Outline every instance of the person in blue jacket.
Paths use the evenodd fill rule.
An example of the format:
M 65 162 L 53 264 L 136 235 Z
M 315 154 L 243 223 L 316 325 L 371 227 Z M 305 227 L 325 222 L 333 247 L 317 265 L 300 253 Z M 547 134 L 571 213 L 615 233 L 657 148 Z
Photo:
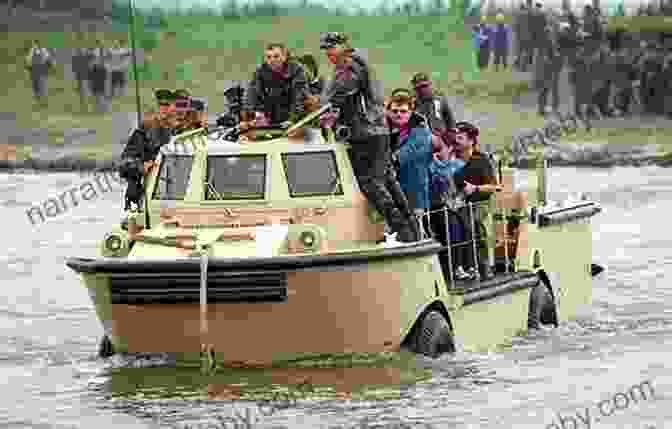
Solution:
M 417 218 L 421 218 L 430 207 L 430 199 L 429 166 L 432 161 L 432 132 L 425 117 L 413 109 L 413 98 L 407 93 L 395 91 L 396 94 L 392 96 L 386 106 L 386 118 L 390 130 L 393 161 L 396 168 L 400 185 L 407 198 L 412 209 Z
M 455 142 L 451 140 L 449 144 L 437 139 L 434 143 L 433 152 L 433 158 L 429 168 L 431 186 L 430 191 L 432 196 L 430 222 L 435 238 L 445 246 L 451 244 L 451 252 L 453 276 L 454 280 L 468 280 L 475 277 L 475 272 L 469 272 L 465 269 L 470 262 L 468 253 L 470 249 L 466 246 L 455 245 L 466 240 L 466 231 L 463 219 L 457 206 L 459 199 L 464 197 L 458 190 L 454 178 L 465 166 L 465 161 L 457 157 Z M 448 262 L 448 249 L 439 253 L 439 258 L 444 274 L 448 273 L 449 266 Z M 448 211 L 443 210 L 448 207 Z

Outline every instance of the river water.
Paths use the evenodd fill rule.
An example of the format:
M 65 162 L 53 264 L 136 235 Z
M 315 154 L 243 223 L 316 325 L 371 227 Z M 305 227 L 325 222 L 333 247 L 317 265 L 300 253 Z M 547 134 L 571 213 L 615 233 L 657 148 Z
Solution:
M 239 427 L 272 428 L 362 428 L 385 427 L 452 428 L 564 428 L 589 428 L 672 429 L 672 366 L 666 355 L 672 352 L 672 289 L 664 279 L 672 274 L 672 234 L 666 220 L 672 210 L 672 170 L 653 168 L 584 169 L 560 168 L 550 171 L 551 198 L 582 191 L 603 204 L 605 211 L 593 219 L 594 260 L 606 266 L 606 271 L 594 280 L 592 313 L 557 329 L 514 338 L 511 346 L 490 353 L 474 354 L 460 353 L 433 361 L 418 357 L 412 365 L 426 369 L 430 375 L 363 400 L 346 395 L 310 395 L 281 410 L 264 414 L 250 401 L 225 399 L 240 397 L 255 376 L 238 369 L 213 376 L 201 375 L 198 370 L 177 368 L 161 357 L 101 360 L 94 357 L 102 331 L 88 296 L 75 274 L 63 265 L 67 256 L 94 256 L 96 244 L 110 225 L 120 219 L 122 187 L 111 180 L 111 188 L 73 206 L 42 224 L 31 225 L 25 210 L 90 179 L 73 174 L 0 174 L 0 200 L 5 244 L 0 251 L 0 276 L 3 291 L 0 301 L 0 379 L 3 385 L 0 400 L 0 428 L 102 428 L 123 426 L 129 428 L 180 427 L 236 427 L 231 423 L 207 426 L 216 416 L 248 416 L 246 426 L 239 417 Z M 262 386 L 262 390 L 280 389 L 287 380 L 296 380 L 313 373 L 346 391 L 351 383 L 384 383 L 395 376 L 394 371 L 379 366 L 361 370 L 275 370 L 275 385 Z M 648 381 L 654 395 L 635 398 L 631 386 Z M 599 415 L 598 402 L 610 401 Z

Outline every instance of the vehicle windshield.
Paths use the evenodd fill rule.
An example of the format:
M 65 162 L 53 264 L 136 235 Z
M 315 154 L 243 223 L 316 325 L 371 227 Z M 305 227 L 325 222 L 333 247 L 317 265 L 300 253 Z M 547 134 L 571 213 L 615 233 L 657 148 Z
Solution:
M 153 195 L 153 199 L 170 200 L 184 200 L 191 173 L 193 161 L 193 156 L 189 155 L 164 155 L 162 159 L 156 187 Z
M 266 170 L 266 155 L 215 155 L 207 157 L 206 200 L 265 199 Z
M 283 165 L 288 184 L 291 197 L 343 195 L 343 190 L 340 181 L 340 174 L 337 167 L 335 155 L 334 151 L 320 151 L 318 152 L 286 153 L 282 154 Z

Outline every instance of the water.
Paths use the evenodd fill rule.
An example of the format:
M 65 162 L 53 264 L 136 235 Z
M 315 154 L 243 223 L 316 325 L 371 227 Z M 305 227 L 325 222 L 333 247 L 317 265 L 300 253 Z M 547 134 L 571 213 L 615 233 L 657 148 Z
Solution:
M 0 175 L 0 201 L 5 242 L 1 252 L 0 277 L 4 293 L 0 298 L 0 377 L 3 387 L 0 399 L 0 426 L 11 428 L 136 428 L 181 427 L 188 423 L 203 429 L 217 417 L 247 416 L 255 424 L 244 426 L 240 417 L 238 427 L 279 428 L 383 427 L 452 428 L 562 428 L 559 418 L 574 416 L 579 428 L 672 428 L 672 372 L 666 354 L 672 352 L 672 304 L 672 292 L 666 281 L 672 265 L 672 239 L 667 218 L 672 211 L 672 171 L 656 168 L 593 170 L 564 168 L 551 170 L 552 198 L 583 191 L 603 204 L 605 211 L 594 218 L 594 259 L 608 268 L 595 282 L 591 316 L 564 324 L 558 330 L 515 338 L 510 346 L 489 354 L 460 354 L 435 361 L 418 357 L 412 364 L 429 370 L 431 376 L 396 388 L 388 382 L 410 372 L 381 367 L 359 370 L 276 370 L 271 373 L 232 370 L 212 376 L 201 375 L 197 370 L 147 366 L 166 364 L 158 357 L 103 361 L 94 357 L 102 330 L 85 291 L 76 275 L 64 266 L 66 256 L 95 256 L 97 241 L 121 215 L 122 186 L 112 182 L 112 188 L 40 225 L 31 225 L 24 210 L 87 180 L 73 174 Z M 314 394 L 266 416 L 251 401 L 227 398 L 259 398 L 251 386 L 267 379 L 260 391 L 276 390 L 288 383 L 297 383 L 303 376 L 336 385 L 336 394 Z M 618 393 L 649 379 L 655 398 L 625 401 Z M 372 399 L 350 399 L 345 392 L 355 383 L 389 384 L 371 393 Z M 613 402 L 604 406 L 609 416 L 599 416 L 598 402 L 615 398 L 623 409 L 613 411 Z M 591 420 L 582 424 L 575 413 L 585 417 L 586 406 Z M 571 420 L 565 420 L 565 429 L 574 428 Z M 372 424 L 358 423 L 368 417 Z M 235 427 L 232 422 L 218 427 Z

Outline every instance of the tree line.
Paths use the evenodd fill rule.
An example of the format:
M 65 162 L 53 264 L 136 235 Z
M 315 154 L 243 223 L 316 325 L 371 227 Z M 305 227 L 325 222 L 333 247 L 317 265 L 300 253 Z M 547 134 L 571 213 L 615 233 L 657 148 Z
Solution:
M 179 0 L 175 0 L 170 7 L 167 1 L 164 7 L 155 7 L 145 8 L 136 6 L 135 15 L 137 19 L 141 19 L 144 25 L 151 27 L 163 27 L 167 25 L 166 16 L 197 17 L 219 17 L 231 19 L 258 17 L 293 16 L 429 16 L 456 15 L 460 16 L 471 15 L 479 7 L 476 0 L 433 0 L 429 3 L 423 5 L 420 0 L 412 0 L 396 5 L 390 5 L 386 0 L 382 0 L 377 8 L 368 10 L 363 8 L 353 9 L 347 9 L 342 6 L 329 7 L 307 0 L 301 0 L 300 4 L 292 5 L 281 4 L 273 0 L 268 0 L 255 4 L 238 0 L 227 0 L 216 7 L 211 5 L 198 4 L 187 8 L 180 7 Z M 129 0 L 112 0 L 112 19 L 121 22 L 127 22 L 129 18 Z

